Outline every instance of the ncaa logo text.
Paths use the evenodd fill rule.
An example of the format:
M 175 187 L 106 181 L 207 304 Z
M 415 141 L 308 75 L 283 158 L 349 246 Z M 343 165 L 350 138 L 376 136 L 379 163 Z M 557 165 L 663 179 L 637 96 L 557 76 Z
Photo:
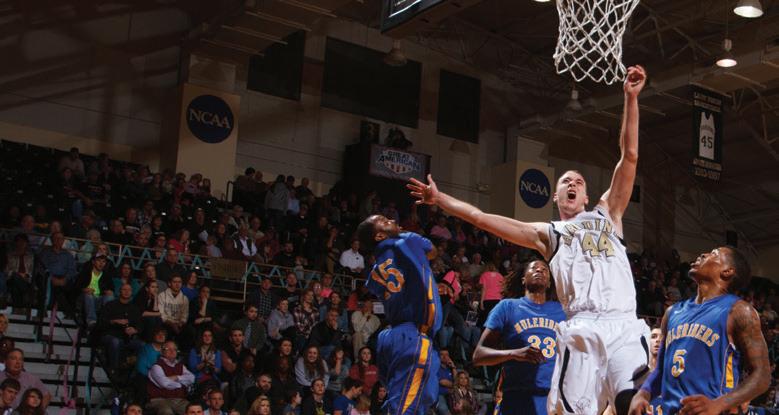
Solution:
M 188 127 L 192 134 L 199 139 L 207 143 L 220 143 L 229 137 L 234 127 L 234 119 L 232 111 L 225 101 L 219 97 L 211 95 L 201 95 L 191 100 L 186 111 L 186 118 Z
M 529 169 L 522 173 L 519 182 L 519 191 L 521 199 L 531 208 L 542 208 L 549 202 L 551 192 L 549 180 L 544 173 L 536 169 Z

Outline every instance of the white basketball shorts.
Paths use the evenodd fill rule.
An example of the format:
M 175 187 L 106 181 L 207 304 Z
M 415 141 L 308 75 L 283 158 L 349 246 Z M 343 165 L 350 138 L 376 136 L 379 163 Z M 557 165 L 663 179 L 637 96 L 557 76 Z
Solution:
M 601 316 L 583 317 L 578 315 L 558 325 L 557 342 L 557 358 L 547 403 L 548 414 L 600 415 L 620 391 L 631 389 L 638 389 L 649 373 L 648 367 L 650 330 L 644 321 L 633 317 L 605 318 Z

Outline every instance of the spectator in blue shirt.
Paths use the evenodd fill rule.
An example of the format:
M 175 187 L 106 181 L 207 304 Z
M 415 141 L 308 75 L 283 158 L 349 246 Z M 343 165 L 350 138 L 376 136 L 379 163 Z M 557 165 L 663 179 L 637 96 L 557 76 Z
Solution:
M 447 403 L 450 391 L 454 384 L 455 366 L 449 354 L 449 350 L 444 349 L 439 350 L 440 363 L 441 362 L 438 373 L 439 387 L 439 397 L 435 412 L 439 415 L 450 415 L 450 411 Z
M 359 380 L 351 378 L 346 378 L 343 383 L 342 393 L 333 401 L 333 415 L 350 415 L 355 405 L 355 401 L 362 393 L 362 382 Z

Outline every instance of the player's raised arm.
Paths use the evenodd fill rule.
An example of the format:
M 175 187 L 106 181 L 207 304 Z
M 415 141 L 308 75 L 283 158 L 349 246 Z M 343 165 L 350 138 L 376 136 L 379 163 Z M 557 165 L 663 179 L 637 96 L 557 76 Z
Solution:
M 428 185 L 412 178 L 406 187 L 411 191 L 411 195 L 419 199 L 416 203 L 421 204 L 437 205 L 447 212 L 480 228 L 518 245 L 536 250 L 548 259 L 551 254 L 550 249 L 548 230 L 549 224 L 543 223 L 527 223 L 498 215 L 484 213 L 479 209 L 465 202 L 439 191 L 431 175 L 428 175 Z
M 646 415 L 649 405 L 652 398 L 660 394 L 663 372 L 665 353 L 665 341 L 667 333 L 668 318 L 672 307 L 668 307 L 665 312 L 661 321 L 662 342 L 659 349 L 656 363 L 654 368 L 644 383 L 632 399 L 628 415 Z
M 681 400 L 683 405 L 682 413 L 696 414 L 703 413 L 707 410 L 713 410 L 719 413 L 734 409 L 740 405 L 748 402 L 765 392 L 769 388 L 771 380 L 770 367 L 766 343 L 762 333 L 760 320 L 756 311 L 746 302 L 741 300 L 734 304 L 728 319 L 728 332 L 737 348 L 745 359 L 750 375 L 732 391 L 713 401 L 702 395 L 695 395 L 686 397 Z
M 645 70 L 640 66 L 630 67 L 623 87 L 625 95 L 624 110 L 620 138 L 620 145 L 621 155 L 614 171 L 610 187 L 602 196 L 600 203 L 606 204 L 612 218 L 621 229 L 621 217 L 629 203 L 636 175 L 638 155 L 639 115 L 638 96 L 645 84 L 646 78 Z

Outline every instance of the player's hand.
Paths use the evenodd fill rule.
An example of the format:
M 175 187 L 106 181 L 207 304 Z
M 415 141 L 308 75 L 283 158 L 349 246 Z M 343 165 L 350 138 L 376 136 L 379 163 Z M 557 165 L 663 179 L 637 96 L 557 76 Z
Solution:
M 628 414 L 631 415 L 647 415 L 650 405 L 649 401 L 646 396 L 648 394 L 644 391 L 640 391 L 632 398 Z
M 414 178 L 411 178 L 409 183 L 405 186 L 411 191 L 410 193 L 412 196 L 417 198 L 416 204 L 425 204 L 432 205 L 436 204 L 438 198 L 439 192 L 435 183 L 432 178 L 432 175 L 428 174 L 427 178 L 428 184 L 426 184 Z
M 727 409 L 721 405 L 720 401 L 711 399 L 703 395 L 692 395 L 682 398 L 681 401 L 682 407 L 679 413 L 681 415 L 718 415 Z
M 635 65 L 637 66 L 632 66 L 627 69 L 627 75 L 623 87 L 625 93 L 633 97 L 637 97 L 643 88 L 645 84 L 646 80 L 646 72 L 644 68 L 639 65 Z
M 516 361 L 533 363 L 535 364 L 539 364 L 545 361 L 545 359 L 540 349 L 530 346 L 522 348 L 512 350 L 510 354 L 512 359 Z

